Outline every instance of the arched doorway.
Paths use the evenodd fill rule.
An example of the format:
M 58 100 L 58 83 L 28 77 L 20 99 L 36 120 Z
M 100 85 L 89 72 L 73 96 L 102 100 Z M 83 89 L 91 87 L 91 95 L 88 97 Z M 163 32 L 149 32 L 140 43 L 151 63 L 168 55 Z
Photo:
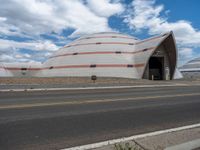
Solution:
M 149 61 L 149 79 L 152 80 L 163 80 L 164 72 L 164 57 L 151 57 Z

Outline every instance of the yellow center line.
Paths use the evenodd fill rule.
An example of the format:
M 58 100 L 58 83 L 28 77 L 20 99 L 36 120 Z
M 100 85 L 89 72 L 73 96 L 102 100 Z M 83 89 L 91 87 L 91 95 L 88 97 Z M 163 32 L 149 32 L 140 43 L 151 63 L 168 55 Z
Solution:
M 153 96 L 137 97 L 124 98 L 116 99 L 109 99 L 93 100 L 88 100 L 76 101 L 54 102 L 42 103 L 26 104 L 15 104 L 0 106 L 0 110 L 3 109 L 17 109 L 24 108 L 41 107 L 50 106 L 67 105 L 75 105 L 82 104 L 99 103 L 115 102 L 122 101 L 137 100 L 154 99 L 164 98 L 179 97 L 192 96 L 196 96 L 200 95 L 200 93 L 191 93 L 187 94 L 182 94 L 166 95 Z

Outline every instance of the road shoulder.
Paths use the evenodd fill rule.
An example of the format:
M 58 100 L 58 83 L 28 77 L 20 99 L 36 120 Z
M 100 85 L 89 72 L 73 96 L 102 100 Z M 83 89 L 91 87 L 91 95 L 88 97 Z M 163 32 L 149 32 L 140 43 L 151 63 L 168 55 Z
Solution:
M 98 150 L 118 150 L 117 148 L 121 147 L 125 148 L 127 146 L 140 150 L 165 150 L 165 149 L 169 150 L 173 150 L 182 145 L 187 146 L 187 148 L 191 148 L 191 150 L 195 148 L 198 148 L 200 147 L 200 143 L 195 142 L 200 140 L 200 124 L 195 124 L 193 125 L 192 125 L 181 127 L 159 131 L 144 134 L 118 139 L 108 141 L 97 143 L 76 147 L 64 149 L 62 150 L 87 150 L 91 149 Z M 191 143 L 195 143 L 195 147 L 191 145 Z

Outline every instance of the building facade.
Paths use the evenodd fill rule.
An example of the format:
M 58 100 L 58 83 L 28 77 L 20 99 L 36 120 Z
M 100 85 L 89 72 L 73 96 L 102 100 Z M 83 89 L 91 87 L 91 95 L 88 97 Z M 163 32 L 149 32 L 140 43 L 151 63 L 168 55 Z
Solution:
M 82 37 L 67 45 L 55 52 L 55 54 L 48 58 L 45 62 L 40 65 L 36 65 L 20 64 L 22 65 L 5 64 L 5 63 L 0 66 L 0 76 L 8 76 L 31 77 L 29 76 L 38 77 L 89 77 L 95 75 L 98 77 L 118 77 L 123 78 L 144 79 L 165 80 L 169 80 L 179 77 L 176 75 L 177 53 L 175 40 L 172 32 L 161 35 L 143 40 L 140 40 L 131 36 L 126 35 L 118 33 L 108 32 L 100 33 L 89 35 Z
M 196 59 L 190 61 L 181 67 L 179 69 L 181 73 L 182 73 L 185 78 L 189 78 L 191 79 L 196 78 L 200 78 L 200 58 L 196 58 Z

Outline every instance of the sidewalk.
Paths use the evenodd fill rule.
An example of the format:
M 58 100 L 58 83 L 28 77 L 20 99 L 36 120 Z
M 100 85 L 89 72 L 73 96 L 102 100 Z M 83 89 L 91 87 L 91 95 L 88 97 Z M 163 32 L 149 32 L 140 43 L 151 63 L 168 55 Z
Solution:
M 0 87 L 0 92 L 6 92 L 13 91 L 17 92 L 24 91 L 50 91 L 67 90 L 86 90 L 103 89 L 113 89 L 130 88 L 142 88 L 159 87 L 165 87 L 182 86 L 190 86 L 186 84 L 177 84 L 173 83 L 175 84 L 155 84 L 139 85 L 128 85 L 122 86 L 124 85 L 116 86 L 118 85 L 113 86 L 109 85 L 110 86 L 89 86 L 83 87 L 85 86 L 80 87 L 76 86 L 78 87 L 54 87 L 56 88 L 48 87 L 21 87 L 15 88 L 17 87 L 13 88 L 11 87 L 7 88 L 3 88 L 1 89 Z
M 159 135 L 146 137 L 133 140 L 116 144 L 114 145 L 110 145 L 95 149 L 96 150 L 119 150 L 116 148 L 119 148 L 121 146 L 125 148 L 128 142 L 131 147 L 132 145 L 133 150 L 137 149 L 138 150 L 192 150 L 198 148 L 200 148 L 200 127 L 196 128 L 195 128 L 184 130 L 168 133 L 161 134 Z
M 175 128 L 158 131 L 138 135 L 134 135 L 134 136 L 117 139 L 96 143 L 80 146 L 70 148 L 62 149 L 65 150 L 198 150 L 200 147 L 200 124 L 195 124 L 191 125 Z

